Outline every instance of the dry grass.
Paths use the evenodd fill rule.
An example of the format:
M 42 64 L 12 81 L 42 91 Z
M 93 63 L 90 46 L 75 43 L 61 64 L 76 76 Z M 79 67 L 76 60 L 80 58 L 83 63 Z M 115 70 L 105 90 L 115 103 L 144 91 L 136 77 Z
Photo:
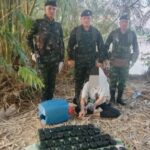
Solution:
M 10 106 L 14 104 L 16 104 L 15 105 L 19 112 L 20 110 L 21 109 L 28 108 L 29 103 L 32 103 L 32 100 L 37 98 L 35 96 L 35 95 L 37 96 L 39 92 L 35 90 L 21 82 L 18 81 L 17 76 L 16 76 L 13 74 L 7 73 L 0 68 L 0 108 L 4 108 L 5 110 Z
M 130 150 L 150 150 L 150 101 L 149 99 L 150 97 L 149 93 L 150 85 L 145 83 L 145 81 L 131 80 L 133 81 L 128 82 L 127 89 L 125 95 L 128 99 L 128 105 L 124 107 L 119 106 L 115 106 L 123 113 L 118 119 L 109 120 L 111 119 L 91 118 L 86 118 L 85 120 L 81 120 L 75 119 L 71 120 L 66 124 L 85 124 L 92 123 L 99 127 L 103 132 L 108 133 L 116 138 L 122 139 L 126 145 Z M 42 127 L 37 117 L 37 109 L 36 105 L 32 105 L 28 110 L 24 111 L 20 114 L 16 114 L 8 118 L 8 120 L 0 120 L 0 150 L 19 150 L 23 149 L 28 145 L 32 144 L 38 141 L 37 129 Z M 57 81 L 56 94 L 57 97 L 63 97 L 68 98 L 73 97 L 73 81 L 69 79 L 62 77 Z M 142 90 L 147 98 L 141 97 L 135 100 L 131 98 L 134 90 Z

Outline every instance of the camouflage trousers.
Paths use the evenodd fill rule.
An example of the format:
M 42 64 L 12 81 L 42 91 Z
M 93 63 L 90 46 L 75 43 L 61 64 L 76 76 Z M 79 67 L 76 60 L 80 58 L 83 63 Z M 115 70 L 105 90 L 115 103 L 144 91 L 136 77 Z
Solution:
M 88 63 L 79 63 L 78 61 L 75 65 L 75 95 L 76 103 L 79 103 L 79 99 L 81 91 L 85 82 L 87 82 L 89 79 L 89 77 L 91 69 L 95 64 L 95 62 L 93 63 L 94 62 Z
M 110 87 L 111 97 L 115 97 L 115 93 L 117 88 L 118 90 L 118 95 L 120 92 L 120 99 L 122 96 L 123 92 L 125 88 L 126 81 L 128 77 L 129 72 L 129 68 L 127 67 L 117 67 L 111 66 L 110 69 Z
M 52 99 L 53 97 L 54 92 L 55 88 L 56 75 L 58 71 L 58 63 L 54 63 L 55 62 L 51 63 L 41 63 L 43 64 L 39 63 L 38 66 L 39 70 L 43 80 L 44 84 L 44 88 L 42 90 L 42 96 L 41 101 L 46 101 L 44 100 Z

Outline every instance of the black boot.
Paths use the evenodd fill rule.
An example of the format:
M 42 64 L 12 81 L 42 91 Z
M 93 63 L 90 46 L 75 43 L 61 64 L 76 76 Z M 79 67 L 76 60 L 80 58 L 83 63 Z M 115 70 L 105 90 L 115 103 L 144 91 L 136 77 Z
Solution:
M 119 103 L 121 105 L 126 105 L 126 104 L 125 100 L 122 99 L 123 93 L 124 90 L 118 90 L 118 92 L 117 103 Z
M 115 90 L 110 90 L 110 94 L 111 98 L 110 99 L 110 103 L 115 103 L 116 102 L 115 97 Z

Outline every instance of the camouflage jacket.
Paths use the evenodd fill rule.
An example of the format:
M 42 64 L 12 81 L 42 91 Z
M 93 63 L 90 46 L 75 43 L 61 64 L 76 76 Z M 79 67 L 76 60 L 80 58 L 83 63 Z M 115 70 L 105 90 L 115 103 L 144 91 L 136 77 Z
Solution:
M 79 26 L 74 28 L 71 33 L 70 36 L 68 44 L 68 50 L 67 48 L 68 54 L 68 59 L 71 59 L 76 61 L 80 61 L 80 57 L 83 60 L 93 60 L 94 57 L 95 61 L 97 59 L 99 59 L 99 61 L 103 61 L 103 50 L 104 46 L 103 39 L 100 33 L 97 29 L 92 26 L 90 27 L 89 31 L 85 31 L 82 25 Z
M 121 33 L 120 29 L 119 28 L 115 30 L 110 33 L 106 41 L 105 46 L 105 53 L 107 57 L 107 58 L 114 59 L 118 59 L 116 58 L 122 59 L 126 59 L 126 60 L 135 62 L 137 60 L 139 53 L 139 49 L 137 39 L 137 37 L 135 33 L 129 29 L 124 33 Z M 109 49 L 111 43 L 112 45 L 112 49 L 109 53 Z M 132 50 L 131 48 L 132 45 Z
M 59 57 L 59 61 L 63 61 L 64 57 L 64 48 L 63 35 L 63 31 L 60 23 L 53 21 L 55 20 L 50 21 L 46 16 L 42 19 L 38 19 L 34 22 L 32 27 L 27 37 L 27 41 L 28 45 L 31 49 L 33 53 L 38 52 L 41 58 L 42 57 L 46 57 L 51 55 Z

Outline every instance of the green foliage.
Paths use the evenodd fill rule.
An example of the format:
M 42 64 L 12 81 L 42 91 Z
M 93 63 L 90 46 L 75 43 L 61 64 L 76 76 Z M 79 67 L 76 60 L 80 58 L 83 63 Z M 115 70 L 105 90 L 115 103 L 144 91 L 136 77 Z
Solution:
M 21 63 L 25 64 L 27 60 L 27 56 L 26 56 L 22 46 L 21 44 L 16 37 L 15 34 L 13 34 L 5 29 L 6 28 L 8 27 L 6 26 L 5 26 L 3 31 L 3 27 L 1 31 L 0 29 L 0 33 L 2 39 L 3 37 L 3 42 L 7 44 L 8 48 L 7 46 L 8 50 L 8 52 L 7 54 L 5 49 L 2 50 L 4 55 L 3 56 L 6 60 L 7 61 L 13 61 L 13 59 L 14 58 L 18 56 L 20 59 Z M 12 55 L 13 57 L 12 59 Z M 10 60 L 11 58 L 12 60 Z
M 33 88 L 40 89 L 44 87 L 44 86 L 42 82 L 38 77 L 37 73 L 34 69 L 27 67 L 21 67 L 20 65 L 19 69 L 18 74 L 24 82 L 25 83 L 33 87 Z
M 36 0 L 26 0 L 22 1 L 14 0 L 15 1 L 9 0 L 3 0 L 1 1 L 0 2 L 0 22 L 2 25 L 0 29 L 0 68 L 2 68 L 4 73 L 8 73 L 16 79 L 20 79 L 26 84 L 35 88 L 42 88 L 43 86 L 42 80 L 39 78 L 35 70 L 30 68 L 31 64 L 29 57 L 30 52 L 28 48 L 27 49 L 26 37 L 27 31 L 31 28 L 32 22 L 32 20 L 30 16 L 32 13 L 33 8 L 35 5 Z
M 21 26 L 26 32 L 31 28 L 32 24 L 32 20 L 30 16 L 24 15 L 20 10 L 16 10 L 18 11 L 14 12 L 14 16 L 16 16 Z

